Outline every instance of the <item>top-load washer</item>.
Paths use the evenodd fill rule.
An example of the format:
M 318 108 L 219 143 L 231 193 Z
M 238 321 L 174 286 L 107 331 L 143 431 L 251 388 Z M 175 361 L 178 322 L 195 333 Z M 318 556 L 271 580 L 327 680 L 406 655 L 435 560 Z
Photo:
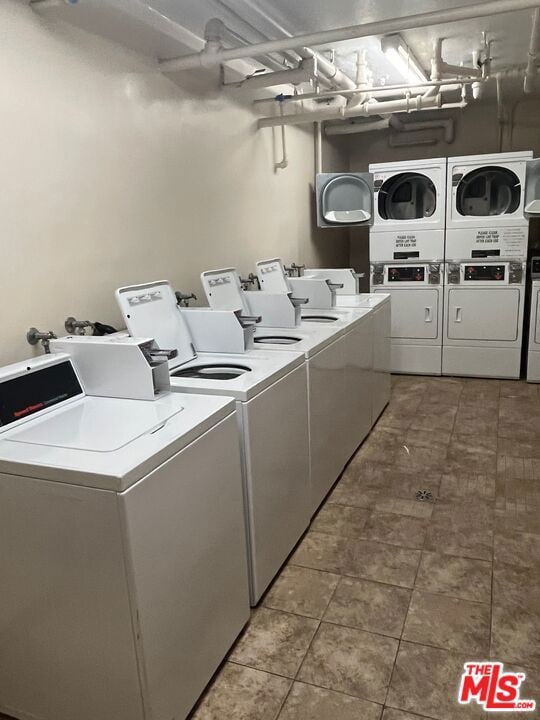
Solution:
M 370 233 L 370 262 L 405 260 L 443 261 L 444 257 L 445 226 L 446 176 L 446 158 L 415 160 L 393 163 L 370 164 L 369 169 L 374 179 L 374 221 Z
M 525 216 L 525 186 L 528 161 L 532 160 L 532 151 L 453 157 L 448 159 L 447 180 L 446 260 L 459 260 L 496 257 L 508 259 L 527 258 L 528 222 Z
M 326 268 L 310 269 L 305 270 L 306 276 L 327 278 L 337 286 L 342 286 L 336 289 L 336 308 L 371 308 L 373 312 L 373 351 L 372 374 L 372 425 L 374 424 L 390 400 L 391 388 L 391 295 L 382 291 L 370 293 L 361 293 L 359 285 L 362 275 L 350 268 L 330 269 Z
M 540 383 L 540 257 L 533 257 L 531 261 L 531 286 L 528 353 L 527 372 L 527 382 Z
M 311 500 L 309 470 L 307 375 L 303 353 L 252 351 L 233 353 L 219 352 L 231 335 L 227 319 L 235 323 L 236 314 L 232 311 L 217 311 L 209 309 L 182 309 L 178 307 L 174 291 L 166 280 L 118 289 L 116 297 L 130 333 L 135 336 L 151 334 L 161 347 L 174 350 L 176 357 L 169 361 L 172 390 L 179 392 L 227 395 L 235 398 L 241 439 L 252 605 L 257 602 L 307 527 L 311 518 Z M 205 321 L 216 319 L 221 330 L 214 334 L 215 347 L 196 327 Z M 197 353 L 196 337 L 206 340 L 205 348 L 217 352 Z M 251 326 L 250 343 L 251 348 L 254 330 Z
M 370 226 L 373 222 L 373 179 L 371 173 L 319 173 L 316 177 L 316 195 L 317 223 L 319 227 L 345 227 L 349 226 L 360 227 Z
M 302 322 L 294 329 L 286 329 L 280 325 L 269 326 L 262 321 L 255 329 L 254 346 L 264 351 L 276 351 L 290 350 L 304 353 L 307 368 L 310 442 L 310 472 L 312 491 L 312 512 L 315 512 L 353 453 L 371 429 L 371 398 L 369 393 L 371 386 L 370 323 L 365 321 L 354 333 L 342 322 L 320 325 L 316 323 Z M 245 307 L 247 294 L 251 297 L 261 296 L 254 304 L 263 306 L 262 296 L 275 297 L 275 293 L 260 291 L 248 293 L 242 290 L 237 271 L 232 268 L 202 272 L 201 279 L 210 306 L 218 310 Z M 275 311 L 270 316 L 280 321 Z M 364 309 L 364 314 L 369 315 L 369 309 Z M 287 297 L 282 292 L 277 297 Z
M 49 720 L 167 720 L 186 717 L 250 616 L 240 457 L 234 400 L 224 397 L 158 392 L 155 400 L 118 399 L 87 395 L 84 380 L 68 354 L 55 353 L 0 368 L 0 523 L 2 531 L 0 614 L 0 633 L 3 638 L 0 667 L 0 711 L 16 717 Z M 114 373 L 123 384 L 124 367 L 109 345 L 108 379 Z M 141 369 L 145 364 L 141 345 L 128 344 L 126 352 Z

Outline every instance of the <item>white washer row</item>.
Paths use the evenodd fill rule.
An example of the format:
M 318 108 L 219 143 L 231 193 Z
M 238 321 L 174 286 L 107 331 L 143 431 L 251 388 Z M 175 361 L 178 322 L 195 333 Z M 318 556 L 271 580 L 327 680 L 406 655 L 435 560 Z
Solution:
M 311 517 L 389 398 L 388 351 L 390 313 L 388 297 L 354 296 L 350 303 L 359 309 L 317 308 L 312 285 L 331 287 L 328 277 L 311 283 L 303 318 L 295 328 L 258 328 L 242 302 L 233 309 L 179 308 L 172 288 L 166 281 L 122 288 L 116 294 L 129 331 L 102 338 L 71 336 L 50 342 L 53 354 L 0 370 L 0 522 L 8 553 L 0 554 L 0 571 L 6 583 L 0 598 L 0 630 L 9 649 L 0 665 L 0 711 L 20 717 L 39 717 L 45 720 L 114 720 L 185 718 L 249 616 L 249 605 L 257 602 L 307 527 Z M 204 275 L 217 289 L 238 276 L 229 269 Z M 283 294 L 297 308 L 288 285 Z

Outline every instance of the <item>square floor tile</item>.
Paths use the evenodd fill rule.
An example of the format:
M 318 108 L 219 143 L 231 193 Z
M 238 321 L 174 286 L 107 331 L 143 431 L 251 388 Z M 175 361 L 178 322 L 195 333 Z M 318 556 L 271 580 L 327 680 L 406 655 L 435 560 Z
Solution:
M 512 662 L 529 666 L 540 667 L 540 569 L 495 563 L 493 585 L 493 611 L 492 615 L 491 652 L 493 658 L 503 661 Z
M 352 538 L 360 538 L 364 536 L 364 528 L 369 515 L 369 510 L 357 507 L 329 503 L 322 508 L 312 522 L 310 530 L 316 532 L 323 533 Z
M 489 438 L 482 438 L 482 436 L 454 435 L 452 440 L 448 449 L 448 467 L 452 473 L 474 473 L 495 474 L 497 463 L 497 440 Z
M 350 578 L 342 578 L 324 616 L 325 621 L 353 627 L 380 634 L 400 637 L 410 601 L 411 591 L 407 589 L 364 580 L 358 580 Z
M 499 437 L 498 442 L 498 450 L 499 454 L 508 456 L 528 458 L 540 458 L 540 444 L 537 439 L 520 439 Z
M 416 587 L 435 593 L 439 593 L 466 600 L 489 603 L 491 599 L 491 580 L 492 568 L 491 563 L 481 560 L 464 558 L 424 551 L 416 580 Z
M 498 453 L 497 462 L 497 474 L 507 479 L 523 479 L 540 480 L 540 459 L 534 458 L 529 458 L 517 457 L 511 454 L 506 455 Z
M 288 565 L 282 571 L 263 601 L 265 606 L 274 609 L 320 619 L 324 613 L 339 581 L 339 575 L 292 565 Z
M 413 586 L 421 554 L 420 550 L 414 550 L 390 545 L 370 540 L 359 540 L 349 547 L 350 557 L 344 574 L 385 583 L 406 587 Z
M 387 474 L 390 479 L 389 495 L 394 498 L 399 498 L 407 500 L 416 500 L 416 495 L 418 491 L 426 491 L 430 492 L 434 500 L 438 497 L 441 475 L 440 471 L 426 469 L 426 472 L 420 473 L 416 470 L 405 472 L 401 468 L 389 468 Z
M 445 474 L 441 477 L 439 489 L 439 499 L 442 501 L 463 501 L 474 502 L 475 499 L 486 500 L 493 500 L 495 497 L 496 483 L 496 475 L 488 476 L 481 474 Z
M 289 677 L 295 676 L 319 624 L 317 620 L 277 611 L 261 607 L 253 616 L 247 628 L 235 647 L 230 657 L 231 661 L 269 672 Z
M 493 534 L 494 506 L 492 502 L 479 500 L 473 503 L 465 503 L 460 500 L 456 502 L 448 501 L 439 501 L 435 507 L 427 534 L 425 549 L 451 555 L 488 560 L 492 560 L 493 548 Z
M 482 709 L 479 705 L 462 706 L 458 704 L 458 693 L 464 662 L 470 659 L 470 655 L 458 655 L 441 649 L 401 642 L 386 703 L 388 706 L 437 720 L 471 720 L 485 717 Z
M 418 518 L 429 519 L 433 511 L 433 503 L 420 502 L 415 499 L 408 499 L 382 496 L 375 503 L 375 510 L 386 513 L 392 513 L 400 515 L 404 515 Z
M 291 559 L 291 564 L 338 574 L 346 574 L 351 564 L 350 559 L 351 555 L 350 551 L 351 541 L 346 538 L 330 535 L 323 533 L 309 532 L 304 538 Z
M 508 530 L 503 534 L 498 532 L 495 534 L 494 551 L 495 560 L 507 564 L 515 564 L 524 567 L 540 567 L 540 535 L 516 530 Z
M 349 466 L 338 482 L 330 496 L 328 502 L 336 504 L 365 508 L 371 508 L 380 497 L 388 494 L 389 479 L 379 471 L 374 472 L 368 463 L 364 469 L 360 465 Z
M 289 690 L 292 682 L 288 679 L 231 663 L 226 663 L 223 667 L 193 716 L 193 720 L 224 720 L 224 718 L 234 718 L 234 720 L 274 720 Z
M 319 628 L 298 675 L 298 679 L 311 684 L 347 693 L 377 703 L 384 703 L 399 642 L 391 637 L 385 637 L 355 629 L 324 623 Z
M 448 438 L 445 442 L 449 441 L 449 434 L 453 428 L 457 411 L 457 406 L 436 407 L 433 412 L 424 412 L 425 404 L 419 407 L 418 412 L 414 414 L 414 419 L 410 426 L 412 430 L 418 430 L 422 431 L 426 440 L 431 436 L 435 440 L 439 439 L 438 432 L 448 433 Z
M 423 547 L 426 533 L 427 520 L 409 516 L 373 511 L 366 524 L 364 530 L 365 537 L 369 539 L 405 547 L 420 549 Z
M 330 690 L 295 682 L 279 716 L 279 720 L 380 720 L 383 706 Z
M 432 442 L 428 447 L 405 442 L 401 442 L 398 446 L 394 462 L 397 465 L 407 470 L 423 473 L 427 471 L 432 471 L 443 472 L 447 464 L 447 451 L 449 446 L 447 444 Z
M 515 604 L 493 605 L 492 612 L 491 656 L 499 660 L 540 668 L 540 614 L 537 606 L 532 608 L 529 603 L 517 603 Z
M 421 644 L 438 647 L 457 652 L 467 652 L 485 657 L 489 650 L 491 613 L 489 605 L 414 590 L 403 633 L 403 639 Z

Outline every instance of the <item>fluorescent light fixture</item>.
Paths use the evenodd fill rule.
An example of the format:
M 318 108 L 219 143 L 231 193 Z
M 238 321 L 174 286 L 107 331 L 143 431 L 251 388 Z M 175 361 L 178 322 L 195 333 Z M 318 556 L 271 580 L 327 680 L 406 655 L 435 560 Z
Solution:
M 411 85 L 420 84 L 427 82 L 428 78 L 421 66 L 409 47 L 399 34 L 387 35 L 381 39 L 381 48 L 387 58 L 398 71 Z

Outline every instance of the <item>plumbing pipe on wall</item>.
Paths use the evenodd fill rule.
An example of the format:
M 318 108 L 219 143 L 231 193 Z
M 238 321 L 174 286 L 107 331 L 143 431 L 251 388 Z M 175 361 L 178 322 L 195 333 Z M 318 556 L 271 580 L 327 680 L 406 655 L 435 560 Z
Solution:
M 533 91 L 534 82 L 538 69 L 538 57 L 540 53 L 540 8 L 537 7 L 534 14 L 533 24 L 529 46 L 527 67 L 525 72 L 524 85 L 524 91 L 527 95 Z
M 245 47 L 223 50 L 216 53 L 202 52 L 162 61 L 159 65 L 163 71 L 171 72 L 215 66 L 231 60 L 290 50 L 300 47 L 326 45 L 341 41 L 376 35 L 381 35 L 440 24 L 467 20 L 535 8 L 538 6 L 538 0 L 489 0 L 491 1 L 421 13 L 339 28 L 259 43 Z

